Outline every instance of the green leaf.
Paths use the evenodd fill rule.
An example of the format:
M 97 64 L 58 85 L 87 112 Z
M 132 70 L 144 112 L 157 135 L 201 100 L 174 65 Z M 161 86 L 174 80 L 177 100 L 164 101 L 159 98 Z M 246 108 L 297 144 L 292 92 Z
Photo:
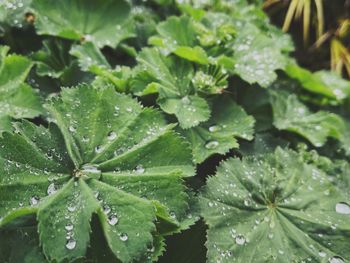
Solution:
M 110 68 L 110 66 L 108 62 L 99 49 L 91 42 L 86 42 L 79 45 L 73 45 L 70 51 L 70 54 L 78 58 L 80 68 L 85 71 L 90 71 L 95 72 L 93 71 L 97 68 Z
M 175 98 L 169 98 L 159 99 L 158 102 L 161 108 L 166 112 L 170 114 L 175 114 L 177 117 L 180 124 L 182 128 L 186 129 L 191 127 L 196 126 L 201 122 L 206 121 L 210 117 L 210 113 L 209 106 L 206 100 L 202 98 L 197 96 L 193 96 L 189 95 L 190 96 L 185 96 L 181 99 L 177 97 Z
M 37 63 L 36 71 L 38 75 L 43 76 L 47 76 L 55 78 L 59 78 L 65 74 L 69 74 L 69 72 L 73 66 L 73 60 L 69 53 L 71 46 L 71 42 L 61 39 L 51 39 L 43 41 L 43 49 L 33 54 L 32 59 Z
M 0 4 L 0 23 L 3 22 L 11 26 L 21 28 L 27 24 L 25 13 L 28 12 L 30 4 L 32 0 L 22 0 L 18 1 L 14 0 L 7 0 L 5 1 L 1 1 Z
M 71 178 L 62 188 L 59 192 L 45 199 L 40 206 L 37 218 L 39 222 L 38 228 L 43 249 L 44 254 L 48 255 L 50 260 L 54 260 L 61 262 L 65 259 L 71 261 L 85 255 L 90 236 L 90 219 L 93 212 L 97 211 L 100 205 L 87 185 L 82 179 L 74 182 Z M 70 250 L 70 254 L 66 252 Z
M 195 31 L 193 24 L 190 17 L 184 16 L 178 17 L 174 16 L 170 16 L 165 22 L 160 22 L 157 26 L 157 32 L 163 37 L 166 44 L 172 44 L 182 46 L 192 46 L 196 42 Z
M 9 48 L 5 46 L 0 46 L 0 132 L 4 130 L 9 130 L 9 117 L 16 118 L 32 118 L 40 115 L 43 111 L 39 98 L 35 91 L 30 86 L 24 82 L 33 64 L 30 60 L 22 56 L 16 55 L 10 55 L 6 56 L 9 50 Z
M 80 67 L 83 71 L 88 71 L 98 76 L 98 77 L 95 81 L 101 82 L 103 83 L 98 85 L 103 85 L 106 83 L 113 84 L 119 92 L 125 92 L 128 84 L 128 80 L 130 75 L 130 68 L 125 66 L 121 67 L 119 65 L 116 69 L 112 69 L 110 65 L 102 53 L 92 42 L 86 42 L 80 45 L 74 45 L 70 51 L 70 54 L 78 58 L 78 62 Z
M 333 72 L 323 70 L 313 73 L 308 70 L 298 66 L 297 64 L 291 63 L 287 65 L 285 71 L 288 76 L 299 81 L 302 87 L 311 92 L 322 95 L 334 100 L 341 101 L 348 97 L 350 93 L 350 82 L 342 78 Z
M 233 58 L 236 63 L 233 71 L 240 76 L 244 80 L 251 84 L 256 83 L 263 87 L 268 87 L 277 77 L 276 70 L 280 69 L 284 69 L 286 62 L 286 58 L 275 41 L 264 34 L 256 27 L 250 24 L 246 24 L 240 31 L 235 40 L 233 47 L 234 53 Z
M 232 53 L 231 46 L 236 34 L 236 27 L 234 19 L 230 16 L 223 13 L 208 12 L 201 20 L 200 23 L 196 23 L 195 27 L 198 34 L 197 38 L 198 38 L 201 45 L 205 47 L 211 47 L 210 52 L 215 54 L 219 52 L 220 53 Z M 224 49 L 224 45 L 226 45 Z
M 156 90 L 159 94 L 158 101 L 157 101 L 162 110 L 169 114 L 175 114 L 179 122 L 181 127 L 186 129 L 197 125 L 209 119 L 210 115 L 209 105 L 205 99 L 195 94 L 195 90 L 191 83 L 191 78 L 193 75 L 193 66 L 186 61 L 170 57 L 167 58 L 161 55 L 158 50 L 154 49 L 144 48 L 139 54 L 137 58 L 140 64 L 140 68 L 137 68 L 138 71 L 132 85 L 134 86 L 134 90 L 139 90 L 143 87 L 152 92 Z M 152 84 L 152 88 L 147 85 Z M 156 85 L 152 83 L 158 83 Z
M 197 46 L 198 42 L 196 38 L 196 34 L 194 25 L 192 21 L 189 17 L 185 16 L 178 17 L 172 16 L 163 22 L 160 22 L 157 26 L 157 31 L 160 36 L 154 36 L 149 39 L 149 43 L 159 47 L 167 53 L 173 53 L 180 57 L 185 59 L 191 61 L 201 64 L 208 64 L 209 62 L 207 55 L 204 49 L 199 46 Z
M 166 123 L 163 116 L 155 110 L 141 107 L 138 102 L 126 95 L 116 93 L 113 88 L 102 88 L 83 85 L 70 89 L 63 89 L 61 96 L 52 100 L 47 106 L 55 123 L 51 123 L 48 129 L 26 121 L 16 124 L 16 134 L 4 133 L 0 141 L 0 216 L 4 217 L 0 224 L 0 229 L 8 228 L 13 220 L 21 219 L 21 215 L 37 214 L 38 226 L 41 246 L 46 257 L 51 261 L 63 262 L 85 257 L 90 241 L 90 222 L 93 214 L 96 214 L 108 247 L 121 262 L 149 262 L 153 255 L 149 251 L 148 247 L 157 246 L 157 254 L 161 249 L 159 241 L 162 237 L 161 229 L 167 220 L 172 222 L 167 234 L 179 231 L 186 226 L 190 198 L 182 178 L 194 175 L 191 159 L 191 154 L 186 143 Z M 161 213 L 156 212 L 159 206 L 163 207 Z
M 239 151 L 243 156 L 247 155 L 251 155 L 264 154 L 270 152 L 274 152 L 277 146 L 282 147 L 286 147 L 288 146 L 288 142 L 282 138 L 277 137 L 272 134 L 265 132 L 267 133 L 257 133 L 255 136 L 253 141 L 249 142 L 245 142 L 240 145 L 240 147 Z
M 206 53 L 203 48 L 199 47 L 200 46 L 196 46 L 194 47 L 179 47 L 174 50 L 174 54 L 187 60 L 195 62 L 199 64 L 209 64 L 209 61 Z
M 1 116 L 0 119 L 0 134 L 4 131 L 10 131 L 12 129 L 11 118 L 8 116 Z
M 234 158 L 221 164 L 216 175 L 208 179 L 207 184 L 202 191 L 200 202 L 203 216 L 209 228 L 207 234 L 208 262 L 252 262 L 257 263 L 274 261 L 284 263 L 309 261 L 316 262 L 345 262 L 350 259 L 350 254 L 347 248 L 350 238 L 350 223 L 346 208 L 349 202 L 339 190 L 332 185 L 325 174 L 314 166 L 303 163 L 296 153 L 278 148 L 275 153 L 257 157 L 248 157 L 241 160 Z
M 344 151 L 347 156 L 350 156 L 350 121 L 343 118 L 342 119 L 344 123 L 344 129 L 341 130 L 341 135 L 339 139 L 340 143 L 340 146 Z
M 242 108 L 229 98 L 221 96 L 215 99 L 212 103 L 212 115 L 210 119 L 196 127 L 186 130 L 181 130 L 181 132 L 191 144 L 192 148 L 193 158 L 195 163 L 201 163 L 210 156 L 216 153 L 223 154 L 227 153 L 231 148 L 238 148 L 238 143 L 236 139 L 237 137 L 249 140 L 253 139 L 254 118 L 248 116 Z
M 48 0 L 33 0 L 32 6 L 36 19 L 35 24 L 38 34 L 47 35 L 51 35 L 73 40 L 81 40 L 90 41 L 96 44 L 100 48 L 107 46 L 116 47 L 123 37 L 121 26 L 128 16 L 130 8 L 127 2 L 123 0 L 64 0 L 60 1 Z
M 273 111 L 273 116 L 274 120 L 273 123 L 276 128 L 280 130 L 285 130 L 296 133 L 310 141 L 314 146 L 319 147 L 323 146 L 327 140 L 328 137 L 332 137 L 336 139 L 341 139 L 343 135 L 345 127 L 342 119 L 338 115 L 324 111 L 320 111 L 313 113 L 303 104 L 300 102 L 295 94 L 289 94 L 284 91 L 270 91 Z

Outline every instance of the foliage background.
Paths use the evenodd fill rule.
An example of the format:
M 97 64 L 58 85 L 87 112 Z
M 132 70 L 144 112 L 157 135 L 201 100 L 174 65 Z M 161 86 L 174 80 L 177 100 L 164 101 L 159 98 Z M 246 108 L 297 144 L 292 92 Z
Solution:
M 224 187 L 225 183 L 207 178 L 223 178 L 223 171 L 212 177 L 225 159 L 246 157 L 249 164 L 249 156 L 269 153 L 272 157 L 262 162 L 275 164 L 281 162 L 281 153 L 274 151 L 277 146 L 295 150 L 288 158 L 305 169 L 297 172 L 308 174 L 312 166 L 333 184 L 329 187 L 345 199 L 349 197 L 349 158 L 350 150 L 349 131 L 350 83 L 344 79 L 350 77 L 350 33 L 349 0 L 321 1 L 323 5 L 322 18 L 317 11 L 317 0 L 282 0 L 254 1 L 196 0 L 174 1 L 168 0 L 128 1 L 131 8 L 129 13 L 124 1 L 106 1 L 112 5 L 103 10 L 75 7 L 69 1 L 7 0 L 0 3 L 0 24 L 1 62 L 11 64 L 13 56 L 27 66 L 22 71 L 18 70 L 15 80 L 17 87 L 29 86 L 37 108 L 32 112 L 0 112 L 0 130 L 12 131 L 11 121 L 24 118 L 45 126 L 52 120 L 52 114 L 42 107 L 63 91 L 62 87 L 73 87 L 83 82 L 96 87 L 111 87 L 117 92 L 130 94 L 145 106 L 151 106 L 163 112 L 168 123 L 179 123 L 174 129 L 186 140 L 192 151 L 193 166 L 196 166 L 196 176 L 184 179 L 185 185 L 195 193 L 210 194 L 210 186 Z M 225 262 L 229 262 L 224 250 L 218 256 L 207 239 L 207 233 L 210 216 L 202 212 L 203 218 L 190 227 L 182 225 L 165 239 L 166 249 L 160 244 L 155 258 L 160 255 L 158 262 L 205 262 L 208 255 L 210 263 L 219 258 Z M 27 247 L 38 249 L 36 230 L 33 223 L 20 231 L 10 243 L 0 239 L 4 262 L 21 262 Z M 92 248 L 88 248 L 88 258 L 103 263 L 114 257 L 103 240 L 97 218 L 92 218 Z M 294 16 L 288 29 L 294 42 L 269 22 L 268 14 L 273 24 L 281 28 L 288 18 L 287 12 L 292 4 L 299 5 L 299 18 Z M 8 101 L 6 87 L 14 81 L 2 72 L 0 79 L 0 101 Z M 339 237 L 349 241 L 349 225 L 345 222 Z M 14 244 L 24 246 L 23 253 L 11 254 Z M 338 251 L 345 260 L 349 255 L 339 241 Z M 292 173 L 297 168 L 292 165 L 280 169 Z M 69 12 L 76 13 L 77 17 L 65 17 Z M 336 194 L 324 201 L 335 201 Z M 105 252 L 97 255 L 93 252 L 99 249 Z M 242 262 L 248 262 L 243 252 Z M 109 13 L 109 9 L 120 14 Z M 208 188 L 203 188 L 209 180 Z M 315 262 L 323 262 L 318 257 Z

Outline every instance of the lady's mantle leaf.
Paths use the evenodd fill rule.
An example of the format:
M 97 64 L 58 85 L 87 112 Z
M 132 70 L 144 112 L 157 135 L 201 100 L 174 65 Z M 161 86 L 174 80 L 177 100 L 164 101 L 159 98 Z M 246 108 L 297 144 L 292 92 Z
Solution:
M 166 113 L 175 114 L 179 121 L 181 127 L 186 129 L 197 125 L 201 122 L 208 120 L 210 116 L 210 110 L 207 101 L 195 94 L 195 90 L 191 83 L 191 78 L 193 75 L 193 69 L 191 64 L 184 60 L 172 58 L 167 58 L 161 55 L 157 49 L 145 48 L 139 55 L 137 59 L 141 65 L 141 68 L 136 77 L 133 84 L 136 89 L 142 86 L 146 88 L 148 83 L 148 91 L 151 85 L 155 86 L 155 92 L 159 92 L 158 104 Z
M 289 94 L 284 91 L 271 91 L 271 101 L 273 110 L 274 124 L 279 130 L 285 130 L 296 133 L 304 137 L 317 147 L 321 147 L 326 141 L 329 136 L 340 140 L 343 138 L 345 127 L 343 120 L 337 115 L 332 113 L 321 111 L 314 113 L 310 112 L 308 108 L 298 100 L 297 96 L 293 94 Z
M 181 130 L 181 132 L 192 145 L 193 158 L 195 163 L 201 163 L 210 156 L 216 153 L 225 154 L 228 150 L 239 147 L 235 137 L 251 140 L 253 137 L 254 117 L 248 116 L 242 108 L 229 98 L 220 96 L 212 102 L 212 116 L 207 122 L 203 123 L 196 127 L 186 130 Z
M 123 0 L 63 0 L 59 1 L 53 0 L 33 0 L 32 7 L 36 17 L 35 25 L 39 34 L 52 35 L 74 40 L 84 40 L 93 42 L 99 47 L 108 46 L 115 47 L 121 40 L 119 33 L 122 24 L 128 16 L 130 8 L 127 2 Z
M 80 68 L 84 71 L 90 71 L 94 72 L 97 68 L 105 68 L 109 70 L 110 66 L 106 59 L 103 55 L 102 53 L 93 43 L 89 42 L 85 42 L 80 45 L 74 45 L 70 51 L 70 54 L 78 58 Z
M 24 82 L 32 66 L 32 62 L 26 58 L 18 55 L 10 55 L 6 56 L 9 50 L 9 48 L 5 46 L 0 46 L 0 132 L 3 130 L 8 130 L 9 122 L 9 117 L 18 118 L 31 118 L 39 115 L 42 111 L 42 109 L 39 98 L 32 88 Z
M 48 76 L 54 78 L 59 78 L 65 74 L 69 74 L 69 72 L 74 65 L 72 57 L 69 55 L 69 51 L 72 44 L 68 41 L 63 39 L 49 39 L 43 41 L 43 49 L 38 51 L 33 54 L 32 59 L 37 63 L 36 71 L 38 75 L 43 76 Z
M 313 166 L 303 163 L 296 153 L 278 148 L 274 154 L 269 154 L 264 157 L 249 157 L 242 160 L 236 159 L 231 159 L 223 163 L 218 169 L 217 175 L 208 179 L 207 186 L 203 189 L 200 199 L 203 216 L 209 227 L 207 245 L 209 262 L 229 262 L 248 263 L 279 262 L 284 263 L 297 262 L 347 262 L 350 258 L 350 252 L 348 248 L 350 237 L 349 202 L 340 191 L 332 185 L 325 174 Z
M 168 53 L 173 53 L 182 58 L 201 64 L 208 64 L 209 60 L 205 51 L 200 47 L 197 39 L 195 29 L 192 21 L 189 17 L 185 16 L 179 17 L 172 16 L 165 21 L 158 24 L 157 31 L 160 36 L 155 36 L 150 38 L 149 42 L 159 47 L 164 50 Z
M 350 82 L 342 78 L 335 73 L 326 71 L 319 71 L 315 73 L 310 72 L 306 69 L 302 68 L 295 64 L 290 64 L 286 67 L 285 71 L 290 77 L 298 80 L 302 86 L 302 87 L 311 92 L 322 95 L 334 100 L 341 101 L 348 97 L 350 94 Z
M 130 262 L 137 260 L 148 262 L 151 257 L 148 248 L 159 245 L 158 235 L 171 233 L 180 229 L 182 221 L 186 221 L 189 197 L 182 182 L 183 176 L 192 176 L 194 172 L 191 162 L 191 154 L 183 140 L 172 131 L 172 126 L 167 126 L 163 116 L 158 112 L 149 108 L 144 109 L 135 101 L 128 96 L 116 93 L 113 88 L 99 89 L 84 85 L 76 88 L 63 90 L 60 98 L 56 98 L 47 106 L 56 124 L 51 123 L 48 129 L 36 126 L 28 122 L 16 123 L 16 134 L 4 133 L 0 143 L 0 216 L 4 217 L 0 223 L 0 227 L 7 227 L 13 218 L 26 214 L 37 213 L 39 235 L 44 254 L 51 260 L 61 262 L 66 259 L 70 261 L 85 256 L 90 240 L 90 221 L 93 214 L 97 214 L 109 248 L 121 262 Z M 32 205 L 32 209 L 25 208 Z
M 241 78 L 249 83 L 257 83 L 263 87 L 266 87 L 272 83 L 277 77 L 276 70 L 285 68 L 286 58 L 278 45 L 275 41 L 264 34 L 256 27 L 250 24 L 247 24 L 239 30 L 240 32 L 235 40 L 233 45 L 234 53 L 233 58 L 235 62 L 234 70 Z
M 25 13 L 29 10 L 29 6 L 32 0 L 5 0 L 0 2 L 0 23 L 4 23 L 9 25 L 12 26 L 21 28 L 27 24 L 28 22 L 26 18 L 25 20 Z
M 110 65 L 102 53 L 92 42 L 86 42 L 80 45 L 74 45 L 70 51 L 70 54 L 78 58 L 78 62 L 80 67 L 83 71 L 88 71 L 98 76 L 97 81 L 105 81 L 114 85 L 119 92 L 125 92 L 129 77 L 130 73 L 130 68 L 123 66 L 122 67 L 118 66 L 116 69 L 112 69 Z

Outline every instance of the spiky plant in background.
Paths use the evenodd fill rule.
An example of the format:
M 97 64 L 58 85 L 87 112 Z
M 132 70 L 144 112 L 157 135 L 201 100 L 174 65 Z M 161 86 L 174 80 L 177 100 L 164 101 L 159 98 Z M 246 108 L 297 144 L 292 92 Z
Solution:
M 314 69 L 329 68 L 341 75 L 350 78 L 350 15 L 350 1 L 346 0 L 336 1 L 312 0 L 265 0 L 264 7 L 267 12 L 277 24 L 281 26 L 285 32 L 290 31 L 302 51 L 296 54 L 297 58 L 301 63 Z

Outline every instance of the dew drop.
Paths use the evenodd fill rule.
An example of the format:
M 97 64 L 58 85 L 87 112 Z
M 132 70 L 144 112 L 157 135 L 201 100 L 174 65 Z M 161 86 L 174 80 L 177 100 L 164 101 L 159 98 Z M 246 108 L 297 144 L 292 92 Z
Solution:
M 208 149 L 215 149 L 219 144 L 219 142 L 215 141 L 208 141 L 210 142 L 206 143 L 205 147 Z
M 40 199 L 36 196 L 34 196 L 30 198 L 30 205 L 33 206 L 37 204 L 38 204 L 39 200 Z
M 67 208 L 69 212 L 74 212 L 76 209 L 77 208 L 73 205 L 69 205 Z
M 140 164 L 136 166 L 135 171 L 137 174 L 143 174 L 145 172 L 145 168 Z
M 246 241 L 244 236 L 242 235 L 237 235 L 235 239 L 236 244 L 241 245 L 243 245 L 245 242 Z
M 52 160 L 53 158 L 53 156 L 51 152 L 46 153 L 45 155 L 47 159 Z
M 127 241 L 128 239 L 128 235 L 126 233 L 122 233 L 121 235 L 120 233 L 120 240 L 123 241 Z
M 329 263 L 344 263 L 344 261 L 341 257 L 335 256 L 329 259 Z
M 73 230 L 74 227 L 73 224 L 69 223 L 65 226 L 65 228 L 68 232 L 69 231 Z
M 117 224 L 118 222 L 118 217 L 114 214 L 113 214 L 109 216 L 108 219 L 108 223 L 113 226 Z
M 47 190 L 47 194 L 50 195 L 54 194 L 57 190 L 56 191 L 56 187 L 54 183 L 52 183 L 48 186 Z
M 114 132 L 112 131 L 108 133 L 107 137 L 109 141 L 110 141 L 114 140 L 117 136 L 118 135 Z
M 93 40 L 93 36 L 88 34 L 84 36 L 84 39 L 87 41 L 92 41 Z
M 345 203 L 346 202 L 341 202 L 336 204 L 336 208 L 335 208 L 337 213 L 344 214 L 348 214 L 346 215 L 350 214 L 350 208 L 349 204 Z
M 111 212 L 111 208 L 107 205 L 106 204 L 103 208 L 103 210 L 105 214 L 109 214 Z
M 216 125 L 212 125 L 214 126 L 210 126 L 209 129 L 210 132 L 216 132 L 221 130 L 221 127 Z
M 187 105 L 191 103 L 190 98 L 189 100 L 188 96 L 186 96 L 181 99 L 181 100 L 183 104 Z
M 73 126 L 69 126 L 69 131 L 73 133 L 74 132 L 76 132 L 76 128 Z
M 173 211 L 172 210 L 169 214 L 171 218 L 176 219 L 176 213 Z
M 77 244 L 76 240 L 75 240 L 71 238 L 71 239 L 68 240 L 66 244 L 66 248 L 70 250 L 73 250 L 76 246 L 76 242 Z
M 72 232 L 67 232 L 66 236 L 66 240 L 70 240 L 74 235 L 74 233 Z
M 250 206 L 251 204 L 251 200 L 247 199 L 245 200 L 244 201 L 244 205 L 246 206 Z
M 319 251 L 318 255 L 323 258 L 324 257 L 328 254 L 325 253 L 327 252 Z
M 119 114 L 120 108 L 117 106 L 113 107 L 115 108 L 115 111 L 113 115 L 116 116 L 120 115 Z
M 99 145 L 95 147 L 95 152 L 97 153 L 101 153 L 103 151 L 103 147 Z

